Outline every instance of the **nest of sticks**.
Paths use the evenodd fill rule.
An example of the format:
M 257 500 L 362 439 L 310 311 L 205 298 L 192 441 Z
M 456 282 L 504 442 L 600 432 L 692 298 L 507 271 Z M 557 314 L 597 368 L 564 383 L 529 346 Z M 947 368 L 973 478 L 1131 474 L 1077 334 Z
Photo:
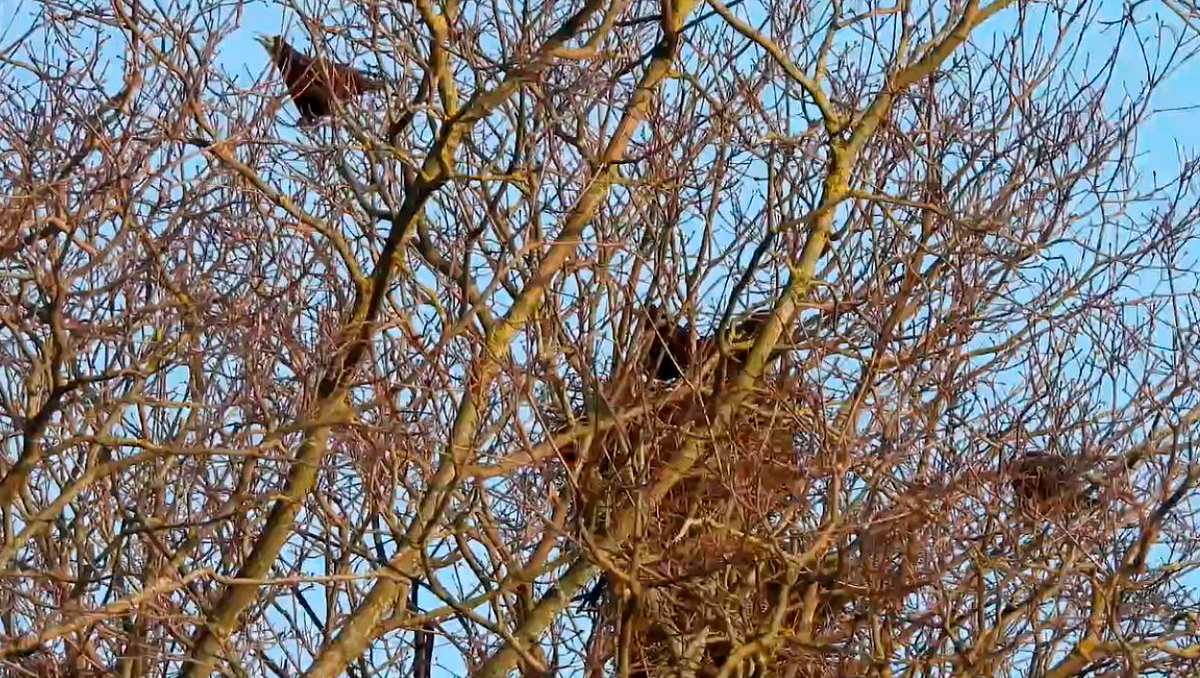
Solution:
M 577 494 L 577 527 L 581 544 L 595 544 L 594 535 L 604 533 L 617 512 L 630 509 L 639 491 L 657 483 L 692 436 L 706 436 L 695 464 L 653 507 L 637 507 L 635 534 L 612 552 L 597 555 L 607 574 L 581 598 L 596 609 L 597 621 L 589 653 L 589 675 L 602 676 L 608 661 L 625 662 L 630 676 L 689 675 L 716 678 L 728 665 L 731 675 L 785 674 L 797 677 L 854 674 L 859 658 L 830 656 L 817 648 L 834 645 L 867 621 L 869 610 L 898 605 L 924 578 L 920 568 L 923 531 L 934 523 L 930 514 L 897 507 L 874 516 L 870 526 L 820 545 L 820 499 L 831 476 L 833 455 L 808 402 L 787 383 L 769 382 L 765 389 L 750 397 L 719 436 L 711 430 L 710 398 L 696 392 L 671 401 L 664 388 L 649 395 L 665 399 L 662 405 L 560 452 Z
M 822 533 L 822 501 L 835 474 L 838 442 L 823 426 L 822 405 L 805 385 L 776 368 L 746 398 L 725 427 L 712 427 L 715 396 L 744 360 L 746 353 L 718 354 L 714 339 L 688 342 L 688 331 L 660 323 L 645 355 L 642 380 L 627 388 L 612 388 L 606 403 L 612 413 L 637 409 L 640 413 L 557 450 L 566 478 L 576 497 L 575 525 L 579 544 L 594 547 L 619 516 L 634 514 L 632 535 L 612 548 L 590 550 L 605 575 L 579 599 L 597 615 L 588 651 L 588 675 L 599 677 L 614 669 L 635 677 L 684 675 L 697 677 L 783 675 L 798 678 L 869 673 L 861 655 L 831 651 L 867 631 L 882 611 L 899 611 L 906 597 L 931 580 L 931 545 L 942 539 L 938 488 L 911 485 L 885 503 L 859 511 L 855 525 Z M 647 489 L 659 484 L 691 442 L 699 453 L 687 472 L 651 505 L 642 505 Z

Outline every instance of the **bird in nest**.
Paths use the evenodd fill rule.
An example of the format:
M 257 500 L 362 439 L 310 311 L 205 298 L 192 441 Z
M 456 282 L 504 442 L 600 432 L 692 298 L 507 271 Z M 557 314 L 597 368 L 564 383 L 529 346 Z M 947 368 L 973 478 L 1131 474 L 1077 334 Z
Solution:
M 365 93 L 385 89 L 385 82 L 347 65 L 332 63 L 320 57 L 313 57 L 296 50 L 281 36 L 257 35 L 256 39 L 267 51 L 287 86 L 290 96 L 300 115 L 300 127 L 312 127 L 322 119 L 334 113 L 338 104 L 350 101 Z
M 652 340 L 644 359 L 644 365 L 648 374 L 659 380 L 670 382 L 679 379 L 687 370 L 693 358 L 692 354 L 689 328 L 685 325 L 675 324 L 668 320 L 665 313 L 657 307 L 652 306 L 646 311 L 651 321 Z
M 684 324 L 677 324 L 668 319 L 666 312 L 657 306 L 648 306 L 647 310 L 652 336 L 650 345 L 642 362 L 648 375 L 660 381 L 673 382 L 682 377 L 693 363 L 702 361 L 719 350 L 716 336 L 698 338 L 694 352 L 690 339 L 690 328 Z M 717 372 L 727 377 L 731 370 L 739 369 L 751 351 L 746 342 L 753 339 L 771 314 L 769 310 L 756 312 L 732 327 L 727 338 L 732 342 L 741 342 L 740 346 L 732 349 Z M 769 359 L 777 358 L 790 350 L 785 346 L 776 346 Z M 723 377 L 718 377 L 718 381 L 723 381 Z

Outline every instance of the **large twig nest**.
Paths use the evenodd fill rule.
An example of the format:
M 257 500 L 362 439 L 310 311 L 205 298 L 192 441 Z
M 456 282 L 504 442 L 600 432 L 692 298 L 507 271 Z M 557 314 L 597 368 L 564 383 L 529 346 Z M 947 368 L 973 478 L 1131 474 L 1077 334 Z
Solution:
M 1010 465 L 1010 484 L 1019 507 L 1024 511 L 1039 515 L 1075 511 L 1094 507 L 1099 503 L 1093 488 L 1088 487 L 1084 477 L 1084 464 L 1082 460 L 1069 458 L 1062 455 L 1039 452 L 1026 453 Z

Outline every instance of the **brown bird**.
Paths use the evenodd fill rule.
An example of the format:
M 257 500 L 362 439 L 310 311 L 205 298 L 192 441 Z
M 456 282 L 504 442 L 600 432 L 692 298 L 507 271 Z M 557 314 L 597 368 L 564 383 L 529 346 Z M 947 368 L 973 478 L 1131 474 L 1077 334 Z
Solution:
M 290 95 L 299 112 L 301 120 L 300 125 L 306 127 L 316 125 L 319 120 L 333 113 L 338 103 L 349 101 L 364 93 L 384 89 L 385 83 L 349 66 L 331 63 L 319 57 L 314 58 L 298 51 L 280 36 L 259 35 L 255 38 L 268 52 L 286 84 Z
M 645 371 L 656 379 L 667 382 L 672 382 L 682 377 L 694 362 L 702 362 L 719 349 L 716 337 L 702 337 L 697 339 L 694 354 L 690 338 L 690 328 L 681 324 L 672 325 L 660 308 L 651 305 L 647 310 L 654 334 L 644 359 Z M 757 312 L 732 327 L 729 336 L 729 341 L 744 345 L 730 348 L 730 352 L 718 365 L 716 382 L 721 383 L 743 364 L 751 349 L 746 343 L 754 337 L 769 316 L 770 310 Z M 787 346 L 774 348 L 768 360 L 772 360 L 791 350 Z
M 652 306 L 646 310 L 651 322 L 651 329 L 654 334 L 644 359 L 644 366 L 648 374 L 653 375 L 656 379 L 669 382 L 679 379 L 687 370 L 692 361 L 690 334 L 688 327 L 681 325 L 672 325 L 661 309 Z

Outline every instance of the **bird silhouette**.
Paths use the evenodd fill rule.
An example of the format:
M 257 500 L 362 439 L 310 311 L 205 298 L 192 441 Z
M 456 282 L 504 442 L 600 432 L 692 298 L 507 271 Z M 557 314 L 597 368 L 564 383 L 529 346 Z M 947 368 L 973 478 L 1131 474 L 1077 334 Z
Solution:
M 644 359 L 644 365 L 647 373 L 657 379 L 668 382 L 677 380 L 686 372 L 692 361 L 690 331 L 687 326 L 673 323 L 667 319 L 665 313 L 657 307 L 651 306 L 647 312 L 651 322 L 652 339 Z
M 655 305 L 647 309 L 653 336 L 644 358 L 644 367 L 647 374 L 660 381 L 673 382 L 682 377 L 694 362 L 702 362 L 714 353 L 720 350 L 716 336 L 698 337 L 693 351 L 689 326 L 675 323 L 667 318 L 666 313 Z M 729 351 L 718 364 L 716 382 L 721 383 L 742 366 L 750 352 L 749 341 L 753 339 L 769 317 L 771 311 L 766 310 L 755 313 L 731 327 L 727 336 L 729 340 L 740 345 L 729 347 Z M 791 349 L 787 345 L 775 347 L 767 360 L 773 360 Z
M 335 111 L 337 104 L 353 100 L 363 93 L 385 89 L 385 83 L 349 66 L 330 62 L 320 57 L 312 57 L 297 50 L 280 36 L 259 35 L 255 38 L 267 51 L 286 84 L 290 95 L 300 115 L 300 126 L 307 127 L 312 126 Z

